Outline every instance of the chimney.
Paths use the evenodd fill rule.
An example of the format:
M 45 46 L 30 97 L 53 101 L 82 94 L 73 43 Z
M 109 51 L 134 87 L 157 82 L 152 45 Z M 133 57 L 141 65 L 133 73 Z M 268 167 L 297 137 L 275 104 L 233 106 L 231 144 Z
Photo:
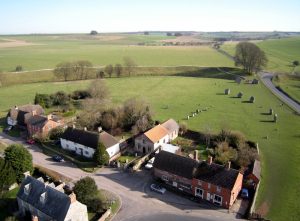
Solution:
M 23 173 L 25 178 L 28 176 L 30 176 L 30 172 L 29 171 L 25 171 L 27 172 Z
M 38 221 L 38 217 L 36 216 L 32 216 L 32 221 Z
M 226 168 L 228 171 L 231 167 L 231 161 L 228 161 L 226 164 Z
M 18 110 L 18 106 L 16 104 L 15 106 L 15 110 Z
M 198 150 L 194 150 L 194 160 L 199 161 L 198 156 Z
M 76 195 L 73 191 L 69 196 L 71 203 L 76 202 Z
M 87 131 L 87 127 L 84 127 L 84 131 Z
M 212 156 L 208 156 L 207 162 L 210 166 L 211 165 L 213 160 Z
M 75 124 L 73 124 L 72 127 L 74 130 L 76 128 Z
M 52 118 L 52 114 L 48 114 L 47 117 L 48 120 L 51 120 Z
M 32 110 L 32 116 L 35 116 L 36 114 L 36 110 Z
M 102 131 L 102 127 L 98 127 L 98 132 L 100 133 Z

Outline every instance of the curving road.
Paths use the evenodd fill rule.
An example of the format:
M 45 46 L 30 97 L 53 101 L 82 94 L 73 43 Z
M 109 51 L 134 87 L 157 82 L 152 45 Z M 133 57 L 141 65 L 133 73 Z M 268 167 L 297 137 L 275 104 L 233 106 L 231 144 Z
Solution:
M 236 214 L 227 212 L 228 210 L 216 208 L 209 204 L 199 204 L 168 191 L 163 195 L 150 191 L 149 187 L 152 181 L 151 175 L 150 171 L 140 171 L 136 173 L 127 173 L 116 169 L 106 168 L 100 169 L 94 173 L 90 174 L 78 169 L 76 166 L 69 162 L 63 162 L 61 163 L 55 162 L 48 156 L 42 153 L 42 152 L 36 145 L 28 145 L 18 138 L 14 138 L 0 132 L 0 140 L 5 143 L 10 144 L 17 143 L 21 143 L 29 150 L 33 157 L 33 163 L 55 171 L 75 181 L 85 176 L 90 176 L 95 179 L 97 184 L 100 189 L 106 189 L 116 194 L 121 198 L 122 204 L 121 208 L 117 215 L 112 219 L 116 221 L 154 220 L 175 221 L 177 220 L 192 221 L 196 220 L 201 221 L 227 221 L 236 220 Z
M 280 100 L 286 104 L 296 112 L 299 114 L 300 114 L 300 105 L 293 100 L 289 97 L 276 88 L 272 81 L 272 78 L 275 76 L 271 73 L 267 72 L 262 72 L 258 74 L 261 80 L 266 87 L 272 91 L 272 93 L 276 95 Z

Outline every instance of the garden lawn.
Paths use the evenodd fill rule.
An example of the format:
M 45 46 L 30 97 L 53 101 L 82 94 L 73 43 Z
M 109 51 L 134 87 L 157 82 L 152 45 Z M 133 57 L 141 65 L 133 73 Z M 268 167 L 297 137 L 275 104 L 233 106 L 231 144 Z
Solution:
M 285 79 L 279 81 L 281 82 L 276 82 L 276 84 L 290 96 L 294 99 L 300 102 L 300 77 L 299 79 L 293 78 L 287 78 Z
M 186 116 L 197 109 L 209 109 L 188 121 L 188 128 L 200 131 L 210 126 L 216 133 L 223 127 L 241 131 L 246 134 L 248 139 L 258 142 L 260 147 L 262 164 L 262 182 L 260 188 L 257 206 L 261 206 L 272 220 L 292 220 L 291 217 L 300 217 L 300 201 L 299 197 L 300 187 L 299 181 L 300 177 L 300 120 L 287 106 L 280 106 L 281 102 L 267 89 L 262 84 L 256 85 L 243 84 L 239 85 L 230 80 L 224 80 L 211 78 L 183 77 L 138 77 L 134 78 L 105 79 L 110 89 L 113 103 L 119 103 L 131 97 L 140 97 L 145 99 L 150 103 L 155 115 L 155 119 L 162 121 L 172 118 L 178 121 L 186 121 Z M 50 93 L 60 90 L 70 91 L 87 87 L 90 81 L 77 81 L 79 82 L 56 83 L 43 83 L 23 85 L 0 88 L 0 110 L 3 111 L 16 104 L 20 105 L 32 101 L 36 93 Z M 272 116 L 265 115 L 271 106 L 278 115 L 279 119 L 278 123 L 272 123 Z M 224 95 L 224 88 L 231 88 L 231 95 Z M 244 95 L 242 99 L 234 98 L 240 90 Z M 251 95 L 255 97 L 255 104 L 247 103 Z

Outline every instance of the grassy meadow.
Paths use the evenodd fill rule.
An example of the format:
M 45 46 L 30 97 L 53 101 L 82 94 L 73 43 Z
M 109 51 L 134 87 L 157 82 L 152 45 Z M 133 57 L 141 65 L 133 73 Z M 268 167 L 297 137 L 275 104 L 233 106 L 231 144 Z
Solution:
M 137 35 L 129 35 L 123 38 L 122 35 L 107 37 L 103 40 L 95 39 L 89 36 L 82 35 L 66 36 L 22 36 L 8 37 L 12 39 L 29 42 L 34 45 L 5 48 L 1 48 L 0 42 L 0 70 L 4 71 L 13 71 L 17 65 L 22 65 L 25 70 L 31 70 L 53 68 L 59 63 L 63 61 L 88 60 L 92 62 L 95 66 L 100 65 L 123 63 L 123 58 L 127 56 L 132 58 L 140 66 L 170 66 L 185 65 L 204 66 L 208 67 L 217 65 L 220 66 L 233 66 L 233 62 L 229 59 L 207 46 L 192 47 L 162 46 L 140 46 L 137 44 L 147 42 L 158 41 L 169 37 L 156 35 L 151 36 Z
M 296 60 L 300 61 L 300 37 L 292 37 L 294 38 L 273 39 L 263 41 L 259 41 L 255 42 L 262 50 L 264 50 L 269 60 L 268 64 L 266 69 L 272 71 L 282 73 L 292 73 L 293 69 L 291 65 L 292 61 Z M 230 54 L 234 55 L 235 51 L 236 41 L 231 43 L 226 43 L 221 47 Z M 296 71 L 300 72 L 300 66 L 296 67 Z
M 155 114 L 155 118 L 159 120 L 165 120 L 171 117 L 179 121 L 185 121 L 187 115 L 198 108 L 208 108 L 208 110 L 187 121 L 189 128 L 202 131 L 207 127 L 211 127 L 216 132 L 223 126 L 244 132 L 248 138 L 259 143 L 263 165 L 263 176 L 257 206 L 264 212 L 268 212 L 268 216 L 273 220 L 297 220 L 293 217 L 299 217 L 300 203 L 298 196 L 300 189 L 299 181 L 300 177 L 300 149 L 299 118 L 286 106 L 280 106 L 281 102 L 266 89 L 262 84 L 256 85 L 243 84 L 239 85 L 230 80 L 222 79 L 191 77 L 167 77 L 148 77 L 114 78 L 105 80 L 110 88 L 113 103 L 119 103 L 131 97 L 139 96 L 145 98 L 152 106 Z M 0 108 L 3 115 L 8 108 L 16 104 L 22 104 L 33 101 L 34 93 L 50 93 L 59 90 L 71 91 L 86 88 L 91 81 L 77 81 L 75 82 L 41 83 L 18 85 L 0 88 L 0 95 L 1 99 Z M 274 124 L 271 116 L 265 114 L 271 106 L 279 116 L 279 122 Z M 246 102 L 252 94 L 257 100 L 252 104 Z M 241 90 L 245 96 L 241 99 L 233 97 Z M 231 88 L 231 95 L 222 95 L 225 88 Z

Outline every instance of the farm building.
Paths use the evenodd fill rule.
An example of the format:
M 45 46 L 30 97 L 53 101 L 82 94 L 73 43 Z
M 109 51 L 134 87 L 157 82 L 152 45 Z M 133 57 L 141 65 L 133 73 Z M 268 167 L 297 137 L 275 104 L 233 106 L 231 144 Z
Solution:
M 178 190 L 194 196 L 200 198 L 227 209 L 232 206 L 242 188 L 243 175 L 238 171 L 230 167 L 230 162 L 228 162 L 226 166 L 216 164 L 212 162 L 212 158 L 209 157 L 208 161 L 197 161 L 193 159 L 181 156 L 164 151 L 162 151 L 156 155 L 155 160 L 153 165 L 155 178 L 159 179 Z

